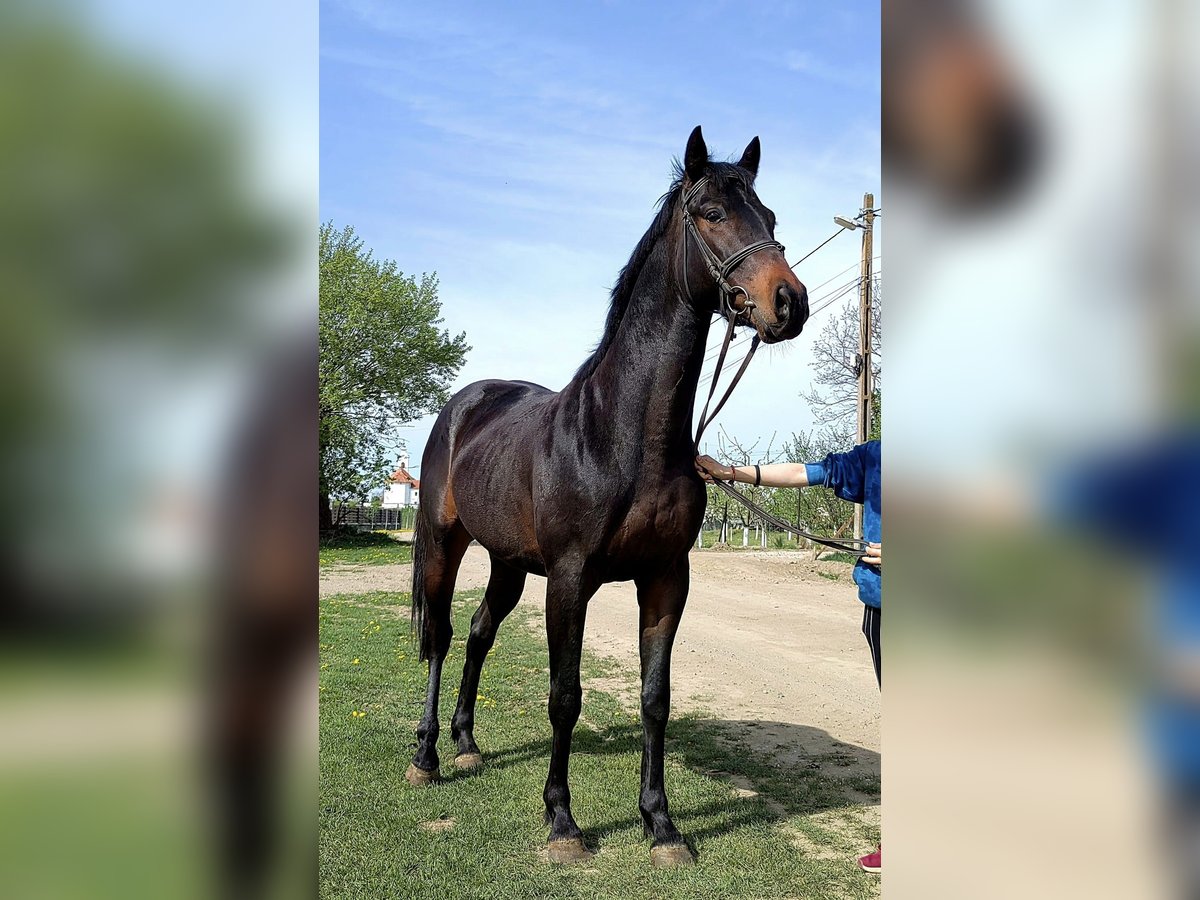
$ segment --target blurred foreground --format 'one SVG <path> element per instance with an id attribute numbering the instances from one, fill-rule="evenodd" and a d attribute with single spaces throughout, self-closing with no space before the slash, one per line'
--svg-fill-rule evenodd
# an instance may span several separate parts
<path id="1" fill-rule="evenodd" d="M 889 425 L 885 487 L 888 512 L 889 686 L 885 704 L 883 832 L 890 849 L 883 894 L 889 898 L 1200 897 L 1200 812 L 1195 803 L 1200 776 L 1200 449 L 1197 388 L 1200 354 L 1196 217 L 1196 10 L 1182 4 L 965 3 L 946 0 L 889 0 L 885 5 L 885 214 L 889 217 Z"/>
<path id="2" fill-rule="evenodd" d="M 10 4 L 0 16 L 0 410 L 0 570 L 3 580 L 0 706 L 0 882 L 11 897 L 151 897 L 296 895 L 314 883 L 314 718 L 301 653 L 314 653 L 315 535 L 309 494 L 315 470 L 315 374 L 316 8 L 274 2 L 246 9 L 219 3 L 184 11 L 146 5 Z"/>

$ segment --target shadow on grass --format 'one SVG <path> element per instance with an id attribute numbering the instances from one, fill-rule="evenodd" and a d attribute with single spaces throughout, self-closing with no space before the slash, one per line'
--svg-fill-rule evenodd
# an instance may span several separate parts
<path id="1" fill-rule="evenodd" d="M 378 564 L 410 562 L 412 557 L 411 544 L 401 542 L 386 533 L 367 531 L 358 531 L 346 528 L 320 534 L 319 542 L 319 565 L 324 566 L 336 564 Z"/>
<path id="2" fill-rule="evenodd" d="M 737 830 L 849 807 L 879 805 L 880 757 L 877 752 L 837 740 L 819 728 L 790 723 L 750 720 L 724 720 L 685 715 L 670 722 L 667 734 L 668 758 L 703 776 L 728 782 L 731 787 L 753 792 L 759 802 L 732 805 L 726 801 L 700 804 L 672 801 L 671 813 L 690 843 L 728 834 Z M 598 730 L 581 725 L 574 732 L 572 756 L 638 754 L 642 748 L 641 724 L 631 723 Z M 480 770 L 448 772 L 446 781 L 451 783 L 540 758 L 549 761 L 550 741 L 546 738 L 490 753 L 484 748 L 485 766 Z M 584 826 L 585 841 L 593 848 L 613 834 L 640 824 L 640 817 L 636 814 Z M 746 732 L 754 730 L 768 733 L 776 749 L 767 754 L 761 741 L 746 741 Z M 689 828 L 688 824 L 712 819 L 711 824 Z M 672 784 L 668 772 L 667 790 L 670 797 Z"/>
<path id="3" fill-rule="evenodd" d="M 321 533 L 319 537 L 319 549 L 354 549 L 380 547 L 390 547 L 398 543 L 386 533 L 345 528 Z"/>

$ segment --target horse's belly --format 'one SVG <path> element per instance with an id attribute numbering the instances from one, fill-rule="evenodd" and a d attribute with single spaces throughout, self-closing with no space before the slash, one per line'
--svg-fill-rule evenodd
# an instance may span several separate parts
<path id="1" fill-rule="evenodd" d="M 485 500 L 470 502 L 459 505 L 459 519 L 472 538 L 493 555 L 516 568 L 534 574 L 545 575 L 545 566 L 532 528 L 532 515 L 526 505 L 504 500 Z"/>
<path id="2" fill-rule="evenodd" d="M 521 474 L 528 471 L 528 461 L 522 458 L 519 445 L 485 441 L 476 441 L 464 448 L 457 457 L 451 473 L 450 487 L 459 520 L 473 538 L 493 555 L 515 567 L 534 574 L 545 574 L 545 567 L 535 535 L 533 510 L 529 478 Z"/>

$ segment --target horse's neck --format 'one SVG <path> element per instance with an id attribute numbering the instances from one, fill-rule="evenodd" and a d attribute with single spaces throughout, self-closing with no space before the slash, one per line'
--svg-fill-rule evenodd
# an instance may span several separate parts
<path id="1" fill-rule="evenodd" d="M 603 401 L 613 414 L 609 421 L 613 439 L 623 446 L 640 447 L 643 462 L 648 465 L 667 465 L 680 462 L 673 457 L 686 455 L 690 461 L 693 408 L 704 355 L 709 320 L 683 298 L 667 268 L 665 245 L 655 250 L 635 285 L 632 297 L 608 351 L 588 380 L 605 395 Z"/>

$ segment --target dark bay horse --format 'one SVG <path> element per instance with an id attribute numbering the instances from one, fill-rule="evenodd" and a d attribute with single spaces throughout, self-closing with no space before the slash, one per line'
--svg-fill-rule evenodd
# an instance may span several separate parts
<path id="1" fill-rule="evenodd" d="M 414 547 L 413 624 L 429 667 L 428 694 L 408 781 L 422 785 L 439 777 L 437 701 L 443 662 L 451 643 L 451 602 L 458 566 L 472 538 L 491 554 L 491 577 L 470 629 L 461 689 L 451 725 L 459 769 L 483 763 L 473 732 L 476 695 L 482 666 L 502 620 L 517 604 L 529 572 L 547 577 L 546 622 L 550 662 L 549 717 L 554 731 L 544 798 L 551 860 L 569 862 L 589 857 L 571 810 L 567 775 L 572 733 L 581 709 L 580 660 L 588 602 L 603 582 L 634 580 L 640 609 L 641 706 L 644 735 L 639 806 L 656 865 L 691 862 L 691 853 L 670 817 L 664 787 L 664 735 L 670 701 L 670 656 L 690 584 L 688 554 L 702 521 L 707 492 L 694 467 L 693 406 L 712 315 L 722 301 L 721 283 L 743 302 L 727 307 L 769 344 L 795 337 L 808 317 L 807 294 L 773 239 L 775 216 L 754 193 L 761 146 L 755 137 L 736 164 L 712 162 L 698 126 L 687 142 L 682 168 L 617 281 L 602 340 L 568 385 L 557 393 L 528 382 L 491 380 L 472 383 L 450 399 L 434 426 L 423 456 L 421 495 Z"/>

